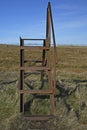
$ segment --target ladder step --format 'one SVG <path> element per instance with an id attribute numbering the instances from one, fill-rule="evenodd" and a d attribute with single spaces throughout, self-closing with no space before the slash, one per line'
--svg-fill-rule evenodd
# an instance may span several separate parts
<path id="1" fill-rule="evenodd" d="M 23 50 L 24 49 L 28 49 L 32 51 L 36 51 L 43 50 L 49 50 L 49 47 L 37 46 L 22 46 L 19 48 Z"/>
<path id="2" fill-rule="evenodd" d="M 36 41 L 42 40 L 40 41 L 46 40 L 46 39 L 34 38 L 36 39 L 28 38 L 22 38 L 22 40 L 34 40 L 32 41 L 38 40 Z"/>
<path id="3" fill-rule="evenodd" d="M 26 115 L 24 116 L 25 118 L 26 119 L 30 120 L 34 121 L 32 120 L 37 121 L 42 121 L 40 120 L 44 121 L 42 120 L 48 120 L 54 117 L 53 115 Z"/>
<path id="4" fill-rule="evenodd" d="M 20 94 L 27 94 L 25 93 L 30 94 L 41 94 L 48 95 L 49 93 L 49 95 L 52 94 L 53 94 L 53 90 L 20 90 Z"/>
<path id="5" fill-rule="evenodd" d="M 25 64 L 27 62 L 33 62 L 38 63 L 42 63 L 42 60 L 24 60 Z"/>
<path id="6" fill-rule="evenodd" d="M 51 71 L 51 68 L 45 67 L 20 67 L 20 70 L 31 71 L 36 71 L 34 70 L 38 71 L 40 70 L 44 70 L 47 71 L 45 70 Z"/>

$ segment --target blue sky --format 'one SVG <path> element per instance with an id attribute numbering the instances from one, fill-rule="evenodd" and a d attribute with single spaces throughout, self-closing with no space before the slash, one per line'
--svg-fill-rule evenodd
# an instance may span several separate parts
<path id="1" fill-rule="evenodd" d="M 19 37 L 32 38 L 45 38 L 45 30 L 46 22 L 45 24 L 46 13 L 46 9 L 48 1 L 49 0 L 0 0 L 0 43 L 17 44 L 19 44 Z M 87 45 L 87 0 L 50 0 L 52 6 L 54 25 L 55 29 L 56 39 L 57 44 L 63 44 L 68 45 L 66 44 L 75 45 Z"/>

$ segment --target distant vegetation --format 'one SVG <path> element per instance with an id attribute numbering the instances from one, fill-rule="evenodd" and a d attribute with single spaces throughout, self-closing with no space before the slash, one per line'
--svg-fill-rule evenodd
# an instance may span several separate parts
<path id="1" fill-rule="evenodd" d="M 59 71 L 74 72 L 78 73 L 82 72 L 87 71 L 87 47 L 85 46 L 82 47 L 78 46 L 58 46 L 57 49 L 57 68 Z M 8 71 L 8 72 L 11 71 L 19 71 L 19 64 L 20 56 L 19 58 L 20 53 L 19 48 L 18 46 L 6 45 L 0 45 L 0 71 L 5 71 L 3 72 Z M 26 56 L 29 58 L 31 58 L 35 57 L 34 53 Z M 36 56 L 38 57 L 39 53 L 38 52 Z"/>

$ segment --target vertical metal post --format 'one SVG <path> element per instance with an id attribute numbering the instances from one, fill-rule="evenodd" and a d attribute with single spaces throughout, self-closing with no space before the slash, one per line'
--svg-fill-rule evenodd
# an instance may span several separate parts
<path id="1" fill-rule="evenodd" d="M 46 51 L 44 49 L 42 52 L 42 65 L 44 68 L 45 64 L 45 59 Z M 44 71 L 44 69 L 41 74 L 41 79 L 43 83 Z M 43 47 L 45 47 L 45 40 L 43 40 Z"/>
<path id="2" fill-rule="evenodd" d="M 56 68 L 57 56 L 56 43 L 54 30 L 53 19 L 52 15 L 51 6 L 50 2 L 49 1 L 48 6 L 50 10 L 50 17 L 51 21 L 52 33 L 54 46 L 54 55 L 53 53 L 54 57 L 53 55 L 54 65 L 54 83 L 53 81 L 54 88 L 54 92 L 56 95 Z"/>
<path id="3" fill-rule="evenodd" d="M 46 40 L 48 40 L 49 42 L 46 42 L 46 46 L 48 46 L 49 48 L 50 45 L 50 33 L 51 35 L 50 30 L 50 14 L 48 6 L 47 8 L 47 14 L 46 27 Z"/>
<path id="4" fill-rule="evenodd" d="M 51 27 L 50 29 L 51 24 L 50 11 L 49 5 L 48 3 L 47 12 L 47 16 L 46 29 L 46 46 L 50 47 L 51 45 L 50 46 L 51 38 Z M 53 115 L 54 115 L 54 91 L 51 95 L 50 93 L 50 114 Z M 48 71 L 48 81 L 50 89 L 53 90 L 52 81 L 52 72 L 50 71 Z M 51 51 L 47 52 L 47 66 L 50 67 L 51 67 L 51 60 L 50 56 L 50 52 Z"/>
<path id="5" fill-rule="evenodd" d="M 20 67 L 24 67 L 24 49 L 21 49 L 22 46 L 24 46 L 24 42 L 20 37 Z M 24 86 L 24 70 L 20 70 L 20 90 L 23 90 Z M 24 94 L 22 94 L 24 93 L 20 94 L 20 112 L 24 112 Z"/>

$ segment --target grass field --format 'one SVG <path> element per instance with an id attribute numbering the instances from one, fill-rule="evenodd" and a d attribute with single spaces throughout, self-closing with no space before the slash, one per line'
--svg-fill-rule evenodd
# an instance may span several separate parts
<path id="1" fill-rule="evenodd" d="M 86 72 L 87 70 L 87 47 L 85 46 L 58 46 L 57 49 L 57 68 L 59 71 L 74 72 L 79 73 Z M 0 71 L 19 71 L 19 58 L 20 60 L 19 53 L 20 55 L 19 51 L 19 47 L 15 46 L 4 45 L 0 45 Z M 36 56 L 32 55 L 34 54 L 30 55 L 31 58 Z"/>
<path id="2" fill-rule="evenodd" d="M 25 120 L 19 111 L 19 90 L 17 87 L 18 82 L 19 78 L 19 62 L 20 58 L 19 55 L 20 55 L 18 46 L 8 45 L 0 45 L 0 130 L 83 130 L 81 129 L 86 130 L 87 128 L 87 47 L 83 46 L 58 46 L 57 49 L 57 63 L 56 68 L 57 66 L 56 76 L 57 74 L 56 81 L 57 84 L 56 89 L 56 98 L 55 96 L 56 105 L 55 118 L 45 122 L 34 122 Z M 46 104 L 40 99 L 34 99 L 34 97 L 31 97 L 27 100 L 31 100 L 33 99 L 31 107 L 32 110 L 32 114 L 34 112 L 38 113 L 42 111 L 44 113 L 46 113 L 49 109 L 49 104 L 47 99 L 45 99 Z M 35 54 L 26 55 L 27 58 L 40 57 L 39 53 Z M 37 80 L 37 76 L 33 78 Z M 40 108 L 38 108 L 38 105 L 40 105 Z M 38 83 L 37 81 L 37 85 L 38 87 Z"/>

